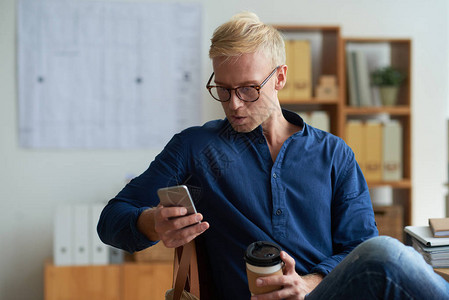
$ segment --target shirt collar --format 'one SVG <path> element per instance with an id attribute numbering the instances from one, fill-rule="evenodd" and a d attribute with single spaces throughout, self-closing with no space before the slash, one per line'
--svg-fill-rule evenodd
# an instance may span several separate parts
<path id="1" fill-rule="evenodd" d="M 305 135 L 307 125 L 300 116 L 296 113 L 283 108 L 282 109 L 282 113 L 285 119 L 290 123 L 298 126 L 302 128 L 302 129 L 294 134 L 295 135 Z M 259 136 L 263 136 L 263 132 L 262 126 L 261 124 L 251 132 L 245 134 L 251 134 Z M 227 118 L 225 118 L 227 130 L 237 133 L 232 127 Z"/>

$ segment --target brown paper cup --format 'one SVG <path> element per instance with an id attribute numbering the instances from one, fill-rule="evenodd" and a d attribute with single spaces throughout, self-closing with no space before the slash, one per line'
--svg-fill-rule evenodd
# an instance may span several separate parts
<path id="1" fill-rule="evenodd" d="M 249 288 L 252 295 L 264 294 L 267 293 L 278 290 L 282 288 L 282 286 L 266 286 L 260 287 L 256 286 L 256 279 L 260 277 L 265 277 L 273 275 L 283 275 L 282 269 L 282 265 L 280 264 L 274 266 L 266 267 L 259 267 L 251 265 L 247 263 L 246 266 Z"/>

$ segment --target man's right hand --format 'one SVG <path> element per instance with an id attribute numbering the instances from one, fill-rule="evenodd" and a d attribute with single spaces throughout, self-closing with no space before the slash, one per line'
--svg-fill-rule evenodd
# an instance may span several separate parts
<path id="1" fill-rule="evenodd" d="M 187 209 L 183 207 L 164 207 L 159 204 L 156 208 L 148 209 L 142 212 L 137 221 L 137 229 L 153 241 L 161 240 L 167 248 L 173 248 L 181 246 L 189 242 L 209 228 L 209 223 L 205 222 L 201 222 L 204 217 L 199 213 L 186 216 Z"/>

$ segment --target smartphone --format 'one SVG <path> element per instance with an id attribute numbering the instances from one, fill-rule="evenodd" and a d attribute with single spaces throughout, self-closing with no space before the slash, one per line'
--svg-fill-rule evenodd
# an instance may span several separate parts
<path id="1" fill-rule="evenodd" d="M 168 207 L 179 206 L 187 208 L 187 215 L 198 213 L 197 212 L 193 202 L 188 189 L 186 185 L 179 185 L 177 186 L 173 186 L 165 188 L 162 188 L 157 191 L 161 203 L 164 207 Z"/>

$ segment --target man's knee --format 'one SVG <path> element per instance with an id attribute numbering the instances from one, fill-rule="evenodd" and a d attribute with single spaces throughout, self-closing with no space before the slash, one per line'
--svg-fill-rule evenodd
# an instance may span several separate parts
<path id="1" fill-rule="evenodd" d="M 416 264 L 425 264 L 425 263 L 421 255 L 412 248 L 406 246 L 399 241 L 393 238 L 385 236 L 380 236 L 367 240 L 354 249 L 354 255 L 363 262 L 364 265 L 376 266 L 376 268 L 395 268 L 399 267 L 402 269 L 406 269 Z"/>
<path id="2" fill-rule="evenodd" d="M 380 236 L 369 239 L 358 246 L 356 250 L 363 252 L 366 254 L 371 254 L 375 253 L 377 257 L 381 256 L 385 256 L 387 258 L 392 255 L 396 256 L 400 251 L 407 251 L 407 247 L 397 240 L 391 237 L 385 236 Z"/>

